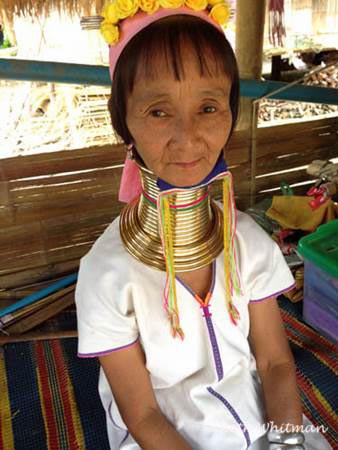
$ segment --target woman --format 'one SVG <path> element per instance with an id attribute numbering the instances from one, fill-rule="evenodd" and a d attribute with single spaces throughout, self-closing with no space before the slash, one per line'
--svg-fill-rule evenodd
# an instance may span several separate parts
<path id="1" fill-rule="evenodd" d="M 113 127 L 126 144 L 129 155 L 122 178 L 120 197 L 129 202 L 122 213 L 105 231 L 81 260 L 76 294 L 80 357 L 98 357 L 101 365 L 99 391 L 106 413 L 108 435 L 111 449 L 239 450 L 274 448 L 269 442 L 285 442 L 284 447 L 293 450 L 303 449 L 303 433 L 266 432 L 265 424 L 272 421 L 277 428 L 286 424 L 301 425 L 303 421 L 293 359 L 285 335 L 275 296 L 293 287 L 294 280 L 277 246 L 247 215 L 235 210 L 231 177 L 224 160 L 224 153 L 237 119 L 239 82 L 236 60 L 220 26 L 213 17 L 222 16 L 227 3 L 201 4 L 198 12 L 187 5 L 160 2 L 125 3 L 121 1 L 105 7 L 102 30 L 110 44 L 110 68 L 112 79 L 112 94 L 109 104 Z M 210 199 L 209 188 L 214 180 L 223 181 L 223 205 Z"/>

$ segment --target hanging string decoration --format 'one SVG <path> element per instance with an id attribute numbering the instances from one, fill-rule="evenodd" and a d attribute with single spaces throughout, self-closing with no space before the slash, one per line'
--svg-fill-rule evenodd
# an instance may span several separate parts
<path id="1" fill-rule="evenodd" d="M 285 23 L 284 4 L 284 0 L 269 0 L 269 40 L 272 45 L 276 47 L 277 46 L 284 47 L 284 40 L 286 36 Z"/>

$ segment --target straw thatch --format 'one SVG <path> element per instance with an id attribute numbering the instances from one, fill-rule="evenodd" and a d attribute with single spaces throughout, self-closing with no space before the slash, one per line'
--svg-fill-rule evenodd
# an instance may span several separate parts
<path id="1" fill-rule="evenodd" d="M 101 12 L 104 2 L 104 0 L 44 0 L 0 0 L 0 10 L 6 11 L 7 16 L 12 16 L 13 14 L 34 16 L 37 14 L 47 14 L 56 9 L 59 11 L 63 11 L 69 14 L 74 15 L 74 14 L 81 15 L 99 14 Z"/>
<path id="2" fill-rule="evenodd" d="M 121 142 L 113 132 L 107 104 L 110 93 L 110 87 L 52 84 L 43 83 L 4 81 L 0 81 L 0 101 L 3 120 L 0 129 L 0 141 L 2 145 L 0 153 L 1 158 L 26 154 L 56 151 L 100 145 L 106 145 Z"/>

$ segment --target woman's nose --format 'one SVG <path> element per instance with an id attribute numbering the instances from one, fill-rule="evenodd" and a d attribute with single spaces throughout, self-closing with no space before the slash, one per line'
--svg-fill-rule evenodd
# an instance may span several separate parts
<path id="1" fill-rule="evenodd" d="M 198 122 L 195 116 L 187 115 L 181 115 L 176 118 L 172 134 L 172 140 L 175 145 L 181 146 L 185 149 L 189 147 L 194 147 L 199 139 L 199 131 Z"/>

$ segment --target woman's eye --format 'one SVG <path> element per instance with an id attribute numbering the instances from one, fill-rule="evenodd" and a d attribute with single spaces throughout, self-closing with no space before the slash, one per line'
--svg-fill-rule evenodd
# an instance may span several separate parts
<path id="1" fill-rule="evenodd" d="M 203 109 L 203 111 L 208 113 L 212 112 L 211 113 L 216 111 L 216 108 L 214 106 L 208 105 L 209 106 L 205 106 Z M 211 112 L 210 109 L 213 109 Z"/>
<path id="2" fill-rule="evenodd" d="M 164 117 L 165 113 L 161 110 L 152 110 L 150 113 L 152 117 Z M 162 114 L 164 115 L 161 115 Z"/>

